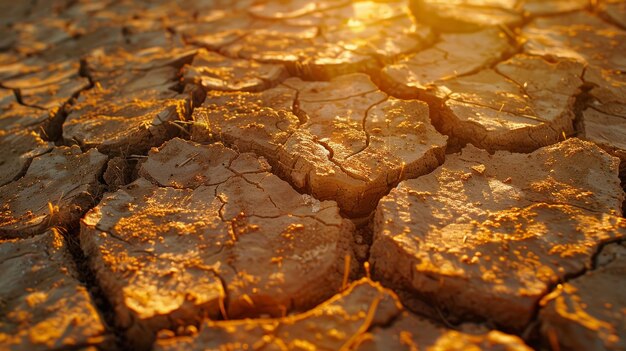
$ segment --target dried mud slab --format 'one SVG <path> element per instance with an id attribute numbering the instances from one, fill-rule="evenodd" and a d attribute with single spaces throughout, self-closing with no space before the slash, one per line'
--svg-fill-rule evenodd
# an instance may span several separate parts
<path id="1" fill-rule="evenodd" d="M 49 143 L 42 140 L 38 134 L 26 131 L 14 133 L 7 133 L 0 130 L 0 186 L 3 186 L 17 179 L 25 173 L 33 158 L 41 155 L 51 150 L 53 146 Z"/>
<path id="2" fill-rule="evenodd" d="M 603 69 L 594 66 L 590 66 L 585 70 L 584 79 L 585 83 L 591 86 L 589 93 L 593 99 L 590 105 L 595 109 L 601 112 L 619 117 L 626 118 L 626 77 L 624 72 L 607 69 Z"/>
<path id="3" fill-rule="evenodd" d="M 332 350 L 349 349 L 368 329 L 378 325 L 385 325 L 401 312 L 402 307 L 393 293 L 376 283 L 364 278 L 351 284 L 345 291 L 332 297 L 313 309 L 306 312 L 278 319 L 257 319 L 237 321 L 207 321 L 202 324 L 198 334 L 188 337 L 167 338 L 170 333 L 161 333 L 155 345 L 154 350 L 164 351 L 169 350 L 244 349 L 309 349 Z"/>
<path id="4" fill-rule="evenodd" d="M 533 350 L 518 337 L 495 331 L 472 333 L 448 329 L 437 325 L 426 319 L 404 312 L 395 319 L 391 325 L 380 327 L 371 328 L 369 332 L 360 337 L 354 350 L 364 351 L 409 350 L 460 350 L 527 351 Z"/>
<path id="5" fill-rule="evenodd" d="M 194 58 L 192 64 L 184 67 L 183 78 L 186 83 L 190 83 L 198 85 L 207 90 L 236 91 L 258 91 L 267 89 L 276 85 L 287 76 L 287 72 L 283 65 L 257 63 L 257 62 L 247 60 L 231 59 L 216 53 L 201 49 Z"/>
<path id="6" fill-rule="evenodd" d="M 379 61 L 389 61 L 402 54 L 418 50 L 428 44 L 433 37 L 429 28 L 416 25 L 404 1 L 384 2 L 364 1 L 355 3 L 337 2 L 332 6 L 323 6 L 324 2 L 311 3 L 306 6 L 300 6 L 301 1 L 288 1 L 256 5 L 249 11 L 253 14 L 237 12 L 232 13 L 218 12 L 207 14 L 198 25 L 186 25 L 179 29 L 189 43 L 220 51 L 227 56 L 285 65 L 291 73 L 311 79 L 330 79 L 342 74 L 372 70 L 379 66 Z M 261 8 L 284 8 L 284 12 L 277 10 L 276 14 L 260 16 L 254 14 Z M 286 14 L 294 12 L 302 13 L 295 17 Z"/>
<path id="7" fill-rule="evenodd" d="M 12 90 L 4 89 L 0 89 L 0 130 L 8 132 L 18 132 L 26 130 L 39 132 L 45 135 L 45 132 L 48 128 L 51 121 L 50 114 L 45 110 L 33 107 L 26 106 L 19 104 Z"/>
<path id="8" fill-rule="evenodd" d="M 240 150 L 254 152 L 267 158 L 275 171 L 296 186 L 319 199 L 336 201 L 344 212 L 355 217 L 364 216 L 374 209 L 379 198 L 400 180 L 428 173 L 442 162 L 447 138 L 438 133 L 430 124 L 427 105 L 417 100 L 406 101 L 389 97 L 377 88 L 365 74 L 354 74 L 339 77 L 327 82 L 309 82 L 294 78 L 286 80 L 278 87 L 259 93 L 246 93 L 242 94 L 209 92 L 203 105 L 195 110 L 193 115 L 192 138 L 196 140 L 221 141 Z"/>
<path id="9" fill-rule="evenodd" d="M 569 12 L 583 10 L 591 5 L 588 0 L 526 0 L 521 2 L 521 8 L 525 15 L 530 17 L 554 15 Z"/>
<path id="10" fill-rule="evenodd" d="M 556 142 L 573 133 L 574 105 L 582 84 L 583 65 L 575 61 L 563 59 L 548 61 L 544 58 L 525 55 L 517 55 L 508 60 L 500 63 L 492 69 L 486 69 L 474 74 L 447 81 L 434 93 L 443 99 L 435 120 L 439 130 L 460 140 L 491 151 L 498 150 L 506 150 L 518 152 L 528 152 Z"/>
<path id="11" fill-rule="evenodd" d="M 525 38 L 524 50 L 529 54 L 550 57 L 561 57 L 573 59 L 595 66 L 616 71 L 626 71 L 626 62 L 623 54 L 626 50 L 626 32 L 586 12 L 582 11 L 564 15 L 536 19 L 523 28 L 522 34 Z"/>
<path id="12" fill-rule="evenodd" d="M 45 350 L 78 349 L 96 346 L 112 345 L 112 335 L 108 332 L 86 288 L 79 282 L 76 268 L 64 239 L 57 231 L 51 230 L 41 235 L 26 239 L 0 241 L 0 302 L 0 347 L 4 350 Z"/>
<path id="13" fill-rule="evenodd" d="M 353 260 L 350 245 L 354 228 L 350 221 L 341 218 L 335 202 L 320 202 L 299 194 L 286 183 L 270 173 L 268 163 L 252 154 L 240 154 L 219 144 L 204 146 L 174 138 L 159 149 L 153 149 L 139 172 L 145 177 L 116 192 L 105 195 L 101 203 L 86 215 L 81 224 L 81 245 L 102 288 L 114 305 L 117 323 L 140 348 L 148 347 L 156 331 L 217 317 L 239 318 L 263 315 L 280 316 L 290 311 L 306 309 L 329 297 L 341 288 L 346 260 Z"/>
<path id="14" fill-rule="evenodd" d="M 76 143 L 85 148 L 95 148 L 104 153 L 118 155 L 140 154 L 146 152 L 150 147 L 159 145 L 178 134 L 180 127 L 174 123 L 185 119 L 190 109 L 190 98 L 175 91 L 178 83 L 178 68 L 170 66 L 164 66 L 147 70 L 121 70 L 103 73 L 93 88 L 82 93 L 72 107 L 63 126 L 63 137 L 67 143 Z"/>
<path id="15" fill-rule="evenodd" d="M 71 40 L 66 40 L 48 49 L 41 52 L 38 56 L 45 62 L 60 62 L 68 60 L 80 58 L 91 53 L 99 51 L 110 52 L 127 46 L 127 42 L 123 32 L 122 26 L 117 26 L 111 23 L 107 23 L 98 26 L 83 28 L 81 35 Z M 111 21 L 111 16 L 106 20 Z M 83 16 L 82 20 L 86 19 Z"/>
<path id="16" fill-rule="evenodd" d="M 485 0 L 411 0 L 412 7 L 418 20 L 431 26 L 439 31 L 446 32 L 469 32 L 489 27 L 506 27 L 513 28 L 521 26 L 527 19 L 539 16 L 552 16 L 585 9 L 590 6 L 589 0 Z"/>
<path id="17" fill-rule="evenodd" d="M 530 350 L 519 338 L 496 332 L 474 335 L 448 330 L 429 321 L 402 311 L 402 307 L 394 293 L 367 279 L 364 278 L 351 284 L 347 289 L 307 312 L 277 319 L 260 319 L 240 321 L 209 321 L 202 324 L 197 334 L 183 337 L 170 337 L 171 333 L 165 332 L 160 333 L 154 349 L 162 351 L 169 350 L 244 349 L 250 348 L 275 349 L 365 350 L 384 350 L 421 349 L 429 347 L 440 347 L 447 350 L 453 349 L 464 350 L 474 347 L 482 347 L 495 350 Z"/>
<path id="18" fill-rule="evenodd" d="M 198 22 L 180 24 L 176 29 L 182 36 L 187 43 L 213 51 L 218 51 L 228 45 L 244 37 L 247 32 L 246 30 L 256 22 L 255 19 L 246 12 L 238 11 L 230 11 L 216 10 L 198 15 Z"/>
<path id="19" fill-rule="evenodd" d="M 520 25 L 523 19 L 522 14 L 517 8 L 517 0 L 442 0 L 412 0 L 411 2 L 417 19 L 441 31 L 452 32 L 459 32 L 472 31 L 487 27 L 505 26 L 512 27 Z"/>
<path id="20" fill-rule="evenodd" d="M 600 10 L 603 16 L 616 25 L 622 28 L 622 29 L 626 29 L 626 3 L 620 0 L 605 0 L 600 5 Z"/>
<path id="21" fill-rule="evenodd" d="M 626 162 L 626 140 L 624 137 L 626 134 L 626 117 L 612 115 L 604 113 L 592 108 L 588 108 L 583 113 L 584 133 L 585 139 L 596 143 L 604 149 L 618 157 L 622 160 L 622 168 L 624 168 L 623 162 Z"/>
<path id="22" fill-rule="evenodd" d="M 48 110 L 51 116 L 56 116 L 64 104 L 74 97 L 82 90 L 86 89 L 90 84 L 88 78 L 79 76 L 79 62 L 65 62 L 46 66 L 43 70 L 1 82 L 3 86 L 16 91 L 22 104 L 33 107 Z"/>
<path id="23" fill-rule="evenodd" d="M 253 16 L 261 18 L 278 20 L 282 19 L 302 17 L 303 16 L 315 12 L 323 11 L 332 8 L 348 4 L 350 1 L 342 0 L 329 0 L 312 2 L 304 0 L 292 0 L 288 1 L 272 1 L 255 5 L 250 8 L 249 11 Z"/>
<path id="24" fill-rule="evenodd" d="M 198 49 L 187 47 L 152 46 L 142 49 L 131 50 L 131 48 L 118 49 L 111 53 L 97 51 L 92 53 L 85 58 L 85 68 L 86 74 L 96 81 L 106 80 L 112 75 L 117 75 L 122 71 L 143 71 L 161 68 L 166 66 L 181 67 L 185 64 L 191 63 L 198 50 Z"/>
<path id="25" fill-rule="evenodd" d="M 50 152 L 34 158 L 24 176 L 17 180 L 0 187 L 0 238 L 10 238 L 25 237 L 42 233 L 52 226 L 66 226 L 79 219 L 86 210 L 93 205 L 102 189 L 98 179 L 104 169 L 107 161 L 106 156 L 93 149 L 83 154 L 77 146 L 70 147 L 57 147 Z"/>
<path id="26" fill-rule="evenodd" d="M 427 101 L 432 100 L 426 93 L 434 90 L 438 86 L 445 85 L 447 80 L 472 73 L 488 67 L 498 62 L 508 53 L 512 51 L 513 47 L 504 32 L 495 28 L 490 28 L 470 33 L 442 34 L 439 41 L 432 47 L 414 54 L 409 55 L 389 65 L 385 66 L 381 72 L 381 78 L 387 90 L 392 91 L 394 95 L 406 97 L 417 97 Z"/>
<path id="27" fill-rule="evenodd" d="M 626 144 L 624 137 L 626 130 L 626 78 L 623 77 L 623 73 L 596 67 L 588 67 L 585 72 L 584 79 L 586 83 L 592 87 L 588 94 L 592 97 L 591 102 L 582 114 L 582 134 L 586 139 L 594 142 L 622 160 L 621 170 L 626 170 Z"/>
<path id="28" fill-rule="evenodd" d="M 464 149 L 462 153 L 448 156 L 444 165 L 431 174 L 403 182 L 380 201 L 375 217 L 373 246 L 370 254 L 375 276 L 395 287 L 421 296 L 454 317 L 487 319 L 505 328 L 520 330 L 531 320 L 538 301 L 557 283 L 569 276 L 579 273 L 592 266 L 592 259 L 601 244 L 626 236 L 626 221 L 619 216 L 624 195 L 617 176 L 618 161 L 593 144 L 576 139 L 569 139 L 561 143 L 540 149 L 530 154 L 516 154 L 505 152 L 488 153 L 471 146 Z"/>
<path id="29" fill-rule="evenodd" d="M 22 55 L 32 55 L 48 49 L 65 40 L 71 40 L 73 36 L 79 35 L 79 31 L 72 25 L 71 21 L 58 18 L 43 18 L 36 21 L 19 22 L 12 26 L 12 30 L 15 31 L 16 39 L 11 48 Z"/>
<path id="30" fill-rule="evenodd" d="M 598 267 L 577 278 L 560 285 L 541 301 L 541 309 L 539 316 L 541 323 L 540 329 L 546 344 L 562 349 L 583 350 L 620 350 L 626 348 L 626 323 L 623 318 L 626 311 L 626 292 L 623 288 L 623 283 L 626 276 L 626 247 L 624 243 L 607 245 L 601 252 L 598 258 Z"/>

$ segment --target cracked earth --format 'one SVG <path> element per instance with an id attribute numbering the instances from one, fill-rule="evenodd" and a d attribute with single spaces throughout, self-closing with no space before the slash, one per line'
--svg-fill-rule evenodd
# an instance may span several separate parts
<path id="1" fill-rule="evenodd" d="M 0 350 L 626 350 L 626 220 L 623 213 L 626 177 L 626 2 L 620 0 L 412 0 L 394 1 L 320 0 L 46 1 L 0 2 Z"/>

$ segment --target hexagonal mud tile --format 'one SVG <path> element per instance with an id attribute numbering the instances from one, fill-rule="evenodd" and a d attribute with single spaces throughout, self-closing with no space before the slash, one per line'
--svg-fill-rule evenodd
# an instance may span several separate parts
<path id="1" fill-rule="evenodd" d="M 147 151 L 150 147 L 158 145 L 178 134 L 180 127 L 174 123 L 185 119 L 190 110 L 191 97 L 178 93 L 175 89 L 178 83 L 178 67 L 164 66 L 148 70 L 126 70 L 102 73 L 102 77 L 97 82 L 95 87 L 82 93 L 71 108 L 63 127 L 63 137 L 67 143 L 76 143 L 85 148 L 95 148 L 104 153 L 119 155 L 141 154 Z"/>
<path id="2" fill-rule="evenodd" d="M 626 325 L 624 321 L 624 315 L 626 311 L 626 292 L 623 288 L 623 283 L 626 276 L 626 244 L 606 245 L 598 257 L 597 268 L 563 284 L 559 284 L 555 290 L 542 299 L 539 317 L 541 324 L 541 332 L 548 345 L 562 349 L 595 350 L 616 350 L 626 348 Z"/>
<path id="3" fill-rule="evenodd" d="M 626 32 L 586 12 L 581 11 L 559 16 L 554 16 L 536 19 L 523 28 L 522 34 L 525 39 L 524 49 L 528 54 L 550 57 L 562 57 L 575 59 L 593 66 L 619 71 L 626 71 L 626 63 L 623 58 L 623 54 L 626 50 Z"/>
<path id="4" fill-rule="evenodd" d="M 495 28 L 490 28 L 470 33 L 452 34 L 442 34 L 438 42 L 432 47 L 407 56 L 389 65 L 385 66 L 381 72 L 381 78 L 386 89 L 397 95 L 409 98 L 417 96 L 421 99 L 428 101 L 429 97 L 425 93 L 434 89 L 439 85 L 445 85 L 445 81 L 460 76 L 467 75 L 489 67 L 497 62 L 507 54 L 513 51 L 513 46 L 503 31 Z"/>
<path id="5" fill-rule="evenodd" d="M 201 49 L 194 58 L 191 64 L 184 67 L 183 78 L 186 83 L 190 83 L 198 85 L 207 90 L 236 91 L 258 91 L 267 89 L 275 86 L 287 76 L 287 72 L 284 66 L 273 64 L 264 64 L 247 60 L 231 59 L 216 53 Z"/>
<path id="6" fill-rule="evenodd" d="M 456 318 L 477 317 L 490 320 L 503 327 L 519 330 L 529 322 L 539 301 L 554 284 L 591 266 L 593 257 L 601 244 L 626 236 L 626 221 L 619 216 L 624 195 L 617 176 L 618 161 L 593 144 L 576 139 L 570 139 L 556 145 L 542 148 L 530 154 L 498 152 L 492 155 L 469 145 L 462 153 L 448 156 L 444 165 L 429 175 L 405 181 L 380 201 L 375 217 L 373 246 L 370 254 L 375 276 L 393 286 L 421 296 Z"/>
<path id="7" fill-rule="evenodd" d="M 15 133 L 7 133 L 0 130 L 0 187 L 21 177 L 25 173 L 33 158 L 41 155 L 51 150 L 53 145 L 42 140 L 39 135 L 33 132 L 24 131 Z"/>
<path id="8" fill-rule="evenodd" d="M 0 237 L 23 237 L 41 233 L 53 226 L 67 226 L 79 219 L 86 210 L 93 205 L 102 189 L 98 179 L 102 173 L 107 161 L 106 156 L 94 150 L 84 153 L 76 146 L 70 147 L 57 147 L 50 152 L 34 158 L 24 176 L 17 180 L 0 187 L 0 200 L 2 204 L 0 215 Z"/>
<path id="9" fill-rule="evenodd" d="M 270 349 L 373 350 L 387 350 L 416 349 L 438 346 L 447 349 L 467 349 L 473 347 L 488 346 L 495 350 L 529 350 L 520 339 L 497 332 L 481 335 L 471 335 L 446 329 L 436 325 L 429 321 L 402 311 L 402 307 L 393 292 L 383 288 L 379 284 L 364 278 L 351 284 L 346 290 L 307 312 L 278 319 L 263 319 L 240 321 L 228 321 L 206 322 L 202 324 L 198 333 L 192 336 L 169 338 L 171 333 L 162 332 L 155 346 L 156 350 L 243 349 L 259 347 Z"/>
<path id="10" fill-rule="evenodd" d="M 455 32 L 472 31 L 487 27 L 504 26 L 512 27 L 522 24 L 522 15 L 517 8 L 518 1 L 514 0 L 432 0 L 411 0 L 412 5 L 417 19 L 434 27 L 441 31 L 451 31 Z"/>
<path id="11" fill-rule="evenodd" d="M 353 260 L 350 245 L 354 228 L 350 222 L 341 218 L 336 203 L 327 201 L 321 202 L 297 193 L 285 182 L 270 173 L 268 163 L 252 154 L 240 154 L 219 144 L 205 146 L 174 138 L 159 149 L 153 149 L 141 170 L 142 178 L 116 192 L 105 195 L 101 203 L 87 214 L 81 224 L 81 244 L 102 288 L 114 305 L 117 322 L 140 347 L 147 347 L 157 330 L 195 322 L 207 316 L 237 318 L 267 314 L 278 316 L 290 311 L 308 308 L 333 294 L 342 286 L 345 260 Z"/>
<path id="12" fill-rule="evenodd" d="M 244 151 L 252 151 L 267 158 L 277 172 L 288 179 L 296 186 L 320 199 L 334 199 L 342 209 L 351 216 L 364 216 L 374 209 L 379 198 L 400 180 L 425 174 L 433 169 L 443 160 L 446 138 L 438 133 L 430 124 L 427 105 L 417 100 L 406 101 L 389 97 L 378 89 L 365 74 L 354 74 L 339 77 L 329 82 L 309 82 L 294 78 L 286 80 L 278 87 L 257 94 L 246 93 L 242 94 L 210 92 L 202 106 L 193 112 L 192 137 L 196 140 L 218 140 Z"/>
<path id="13" fill-rule="evenodd" d="M 87 290 L 79 281 L 77 271 L 67 246 L 62 236 L 54 229 L 33 238 L 14 240 L 0 240 L 0 316 L 0 348 L 7 350 L 41 350 L 80 349 L 90 346 L 112 346 L 112 335 L 107 330 Z"/>
<path id="14" fill-rule="evenodd" d="M 506 150 L 520 152 L 528 152 L 543 146 L 552 144 L 564 139 L 565 135 L 573 134 L 574 105 L 582 84 L 583 65 L 575 61 L 565 60 L 549 61 L 543 58 L 524 55 L 517 55 L 508 60 L 500 63 L 492 69 L 483 70 L 471 75 L 452 79 L 439 86 L 436 95 L 444 96 L 435 118 L 436 123 L 442 132 L 488 150 Z"/>

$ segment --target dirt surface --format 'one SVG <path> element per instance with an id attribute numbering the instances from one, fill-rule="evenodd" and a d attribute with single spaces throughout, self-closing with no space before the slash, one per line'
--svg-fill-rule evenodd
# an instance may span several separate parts
<path id="1" fill-rule="evenodd" d="M 0 187 L 20 178 L 25 173 L 34 157 L 38 156 L 50 151 L 52 147 L 50 144 L 42 140 L 39 135 L 33 132 L 10 133 L 0 132 L 0 154 L 2 158 L 0 161 L 1 170 L 0 171 Z"/>
<path id="2" fill-rule="evenodd" d="M 429 122 L 427 104 L 416 100 L 402 100 L 391 97 L 379 90 L 365 74 L 353 74 L 339 77 L 328 82 L 308 82 L 294 77 L 286 80 L 278 87 L 255 94 L 209 92 L 203 105 L 196 109 L 193 116 L 192 139 L 204 141 L 220 141 L 246 151 L 254 151 L 267 158 L 276 171 L 297 187 L 319 199 L 337 201 L 342 210 L 354 217 L 365 216 L 375 208 L 377 200 L 400 180 L 425 174 L 433 170 L 443 160 L 446 138 L 437 132 Z"/>
<path id="3" fill-rule="evenodd" d="M 4 282 L 11 282 L 0 286 L 0 343 L 5 350 L 36 350 L 79 349 L 94 345 L 112 344 L 112 335 L 107 329 L 85 287 L 78 279 L 78 274 L 73 259 L 63 238 L 55 229 L 29 239 L 0 240 L 0 279 Z"/>
<path id="4" fill-rule="evenodd" d="M 230 318 L 252 317 L 264 314 L 279 316 L 295 310 L 302 310 L 333 294 L 342 284 L 344 262 L 353 260 L 349 244 L 352 239 L 353 224 L 339 216 L 336 203 L 327 201 L 321 202 L 296 193 L 287 183 L 272 175 L 266 162 L 252 154 L 239 154 L 219 144 L 204 146 L 174 138 L 159 148 L 151 151 L 140 172 L 143 177 L 116 192 L 105 195 L 101 203 L 86 215 L 81 224 L 81 239 L 82 247 L 106 294 L 115 306 L 117 324 L 126 330 L 130 339 L 150 341 L 150 334 L 162 329 L 201 321 L 204 316 Z"/>
<path id="5" fill-rule="evenodd" d="M 84 350 L 217 349 L 352 349 L 619 350 L 625 347 L 622 251 L 626 227 L 623 211 L 626 185 L 626 4 L 625 0 L 138 0 L 0 1 L 0 266 L 0 349 Z"/>
<path id="6" fill-rule="evenodd" d="M 461 319 L 471 316 L 487 319 L 503 327 L 520 330 L 525 327 L 533 316 L 538 301 L 557 282 L 591 267 L 593 258 L 600 244 L 626 237 L 626 222 L 619 216 L 624 195 L 619 184 L 617 161 L 592 144 L 574 138 L 556 145 L 543 148 L 529 154 L 513 154 L 498 151 L 493 156 L 470 145 L 457 155 L 449 156 L 443 166 L 429 175 L 403 182 L 386 197 L 382 199 L 376 212 L 373 244 L 370 257 L 376 277 L 420 295 L 451 315 Z M 479 303 L 485 298 L 490 302 L 486 305 Z"/>
<path id="7" fill-rule="evenodd" d="M 103 187 L 98 180 L 104 169 L 106 162 L 106 156 L 94 150 L 84 153 L 79 148 L 75 146 L 54 148 L 51 152 L 35 158 L 31 163 L 23 177 L 0 187 L 0 201 L 2 205 L 0 217 L 0 237 L 5 238 L 25 237 L 42 233 L 53 226 L 68 226 L 79 219 L 91 206 L 95 205 Z"/>
<path id="8" fill-rule="evenodd" d="M 625 312 L 626 292 L 622 289 L 624 277 L 626 276 L 626 245 L 622 243 L 605 246 L 598 256 L 596 263 L 596 270 L 559 286 L 552 292 L 541 300 L 542 309 L 540 314 L 541 326 L 541 331 L 554 347 L 560 347 L 564 349 L 580 349 L 589 350 L 622 349 L 626 347 L 625 341 L 621 337 L 626 330 L 626 324 L 623 317 Z"/>
<path id="9" fill-rule="evenodd" d="M 240 349 L 255 348 L 288 350 L 297 349 L 348 350 L 409 350 L 417 346 L 439 348 L 449 350 L 466 350 L 473 347 L 480 348 L 484 346 L 494 350 L 524 350 L 528 349 L 519 338 L 496 332 L 473 335 L 448 330 L 407 312 L 402 312 L 402 308 L 396 296 L 378 284 L 365 278 L 351 284 L 345 291 L 334 296 L 322 304 L 305 313 L 277 319 L 212 322 L 201 325 L 198 334 L 192 337 L 169 338 L 164 332 L 156 344 L 155 350 L 203 350 L 207 348 L 216 349 Z"/>
<path id="10" fill-rule="evenodd" d="M 185 82 L 197 85 L 208 91 L 212 90 L 231 91 L 261 91 L 272 87 L 288 76 L 284 66 L 276 64 L 265 64 L 247 60 L 239 59 L 232 59 L 211 51 L 204 50 L 200 50 L 194 59 L 191 65 L 185 66 L 184 73 L 184 78 Z"/>
<path id="11" fill-rule="evenodd" d="M 159 145 L 179 132 L 174 123 L 185 119 L 190 109 L 190 97 L 181 96 L 174 88 L 178 84 L 179 68 L 168 65 L 163 65 L 144 70 L 136 69 L 123 69 L 94 73 L 97 80 L 94 88 L 83 93 L 72 107 L 63 126 L 63 138 L 68 143 L 76 143 L 84 148 L 95 148 L 107 154 L 128 155 L 145 153 L 152 145 Z"/>

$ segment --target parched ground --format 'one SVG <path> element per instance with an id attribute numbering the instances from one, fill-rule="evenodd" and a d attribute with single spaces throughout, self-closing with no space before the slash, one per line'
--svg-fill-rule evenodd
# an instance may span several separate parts
<path id="1" fill-rule="evenodd" d="M 626 0 L 237 0 L 130 1 L 114 0 L 0 1 L 0 350 L 626 350 L 626 222 L 623 211 L 626 177 Z"/>

